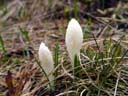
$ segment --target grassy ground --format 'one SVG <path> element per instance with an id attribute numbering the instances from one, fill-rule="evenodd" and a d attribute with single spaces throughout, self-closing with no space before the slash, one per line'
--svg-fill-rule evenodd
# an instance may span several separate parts
<path id="1" fill-rule="evenodd" d="M 64 96 L 127 96 L 128 94 L 128 35 L 128 2 L 125 0 L 119 1 L 115 0 L 108 0 L 108 2 L 105 0 L 101 0 L 102 2 L 98 0 L 83 0 L 79 1 L 73 0 L 72 2 L 69 0 L 51 0 L 12 0 L 10 1 L 6 0 L 1 3 L 0 1 L 0 96 Z M 81 64 L 76 64 L 75 68 L 75 79 L 72 78 L 71 66 L 71 62 L 68 56 L 65 46 L 65 35 L 68 22 L 73 17 L 77 19 L 80 23 L 82 27 L 84 35 L 84 41 L 82 45 L 81 52 Z M 48 81 L 45 76 L 41 69 L 38 65 L 39 64 L 38 57 L 38 50 L 39 46 L 42 41 L 49 47 L 53 54 L 56 66 L 55 69 L 55 90 L 49 90 L 47 87 Z M 78 63 L 77 61 L 74 63 Z"/>

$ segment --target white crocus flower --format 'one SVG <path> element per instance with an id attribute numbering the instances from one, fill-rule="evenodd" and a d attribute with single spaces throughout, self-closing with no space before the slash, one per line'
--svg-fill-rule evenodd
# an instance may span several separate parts
<path id="1" fill-rule="evenodd" d="M 39 57 L 39 62 L 40 60 L 41 65 L 43 68 L 48 77 L 49 80 L 52 87 L 54 86 L 54 80 L 53 82 L 54 78 L 54 77 L 52 73 L 54 68 L 54 63 L 52 55 L 50 51 L 47 46 L 43 43 L 41 43 L 39 49 L 38 53 Z"/>
<path id="2" fill-rule="evenodd" d="M 65 42 L 66 44 L 67 50 L 69 54 L 70 59 L 71 59 L 72 66 L 74 69 L 74 60 L 76 54 L 79 58 L 80 60 L 80 49 L 82 45 L 83 39 L 83 34 L 82 29 L 80 25 L 77 20 L 73 19 L 72 18 L 68 25 L 66 32 Z"/>

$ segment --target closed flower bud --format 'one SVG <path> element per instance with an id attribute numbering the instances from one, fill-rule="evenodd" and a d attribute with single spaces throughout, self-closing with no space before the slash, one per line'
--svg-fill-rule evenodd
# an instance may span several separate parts
<path id="1" fill-rule="evenodd" d="M 51 85 L 52 87 L 54 84 L 54 80 L 53 82 L 54 78 L 53 73 L 52 74 L 54 67 L 54 63 L 52 55 L 50 51 L 47 46 L 43 43 L 41 43 L 39 49 L 38 56 L 39 54 L 39 60 L 41 64 L 41 66 L 42 66 L 44 70 L 47 75 Z"/>
<path id="2" fill-rule="evenodd" d="M 68 25 L 66 32 L 65 42 L 66 44 L 67 50 L 69 54 L 70 59 L 71 59 L 72 66 L 74 69 L 74 60 L 76 54 L 80 59 L 80 50 L 82 45 L 83 39 L 83 34 L 82 29 L 80 25 L 77 20 L 73 19 L 72 18 Z"/>

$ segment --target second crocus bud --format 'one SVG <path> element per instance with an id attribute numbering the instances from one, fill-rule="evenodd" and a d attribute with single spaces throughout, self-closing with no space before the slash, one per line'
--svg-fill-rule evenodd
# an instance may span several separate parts
<path id="1" fill-rule="evenodd" d="M 39 57 L 39 62 L 40 60 L 41 65 L 43 68 L 46 74 L 47 75 L 50 82 L 51 86 L 54 86 L 54 77 L 52 72 L 53 72 L 54 67 L 54 63 L 52 55 L 50 51 L 46 45 L 42 42 L 40 45 L 38 53 Z"/>

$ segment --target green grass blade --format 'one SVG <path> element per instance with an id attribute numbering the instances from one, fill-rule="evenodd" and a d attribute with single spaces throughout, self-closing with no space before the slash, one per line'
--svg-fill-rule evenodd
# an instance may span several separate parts
<path id="1" fill-rule="evenodd" d="M 59 62 L 59 44 L 57 42 L 56 47 L 54 51 L 54 62 L 55 68 L 58 66 Z M 54 74 L 56 78 L 58 75 L 58 69 L 57 68 Z"/>
<path id="2" fill-rule="evenodd" d="M 6 48 L 5 48 L 3 39 L 0 33 L 0 50 L 1 48 L 3 53 L 5 56 L 6 50 Z"/>
<path id="3" fill-rule="evenodd" d="M 79 57 L 76 55 L 75 54 L 74 61 L 74 69 L 73 67 L 74 71 L 73 74 L 74 72 L 74 76 L 77 76 L 77 74 L 80 69 L 79 67 L 80 65 Z"/>

